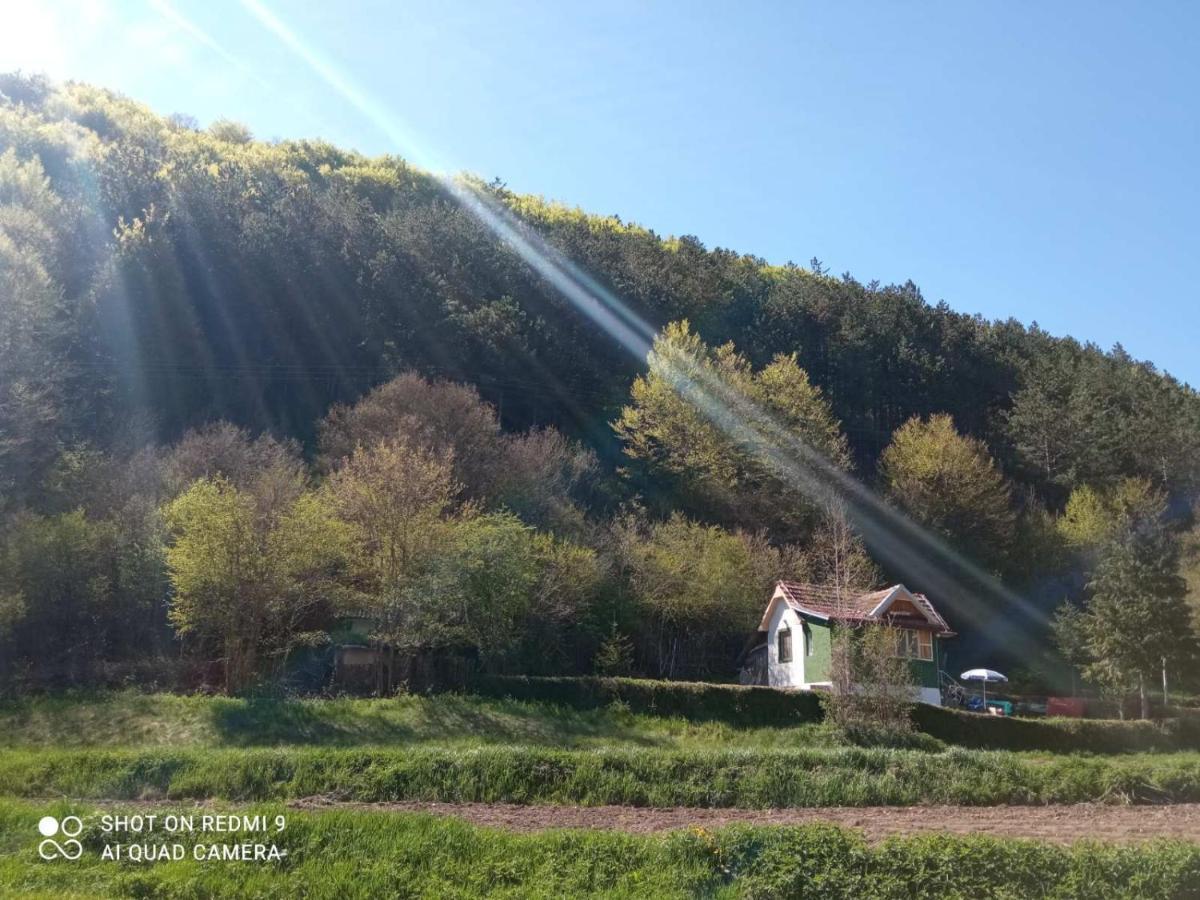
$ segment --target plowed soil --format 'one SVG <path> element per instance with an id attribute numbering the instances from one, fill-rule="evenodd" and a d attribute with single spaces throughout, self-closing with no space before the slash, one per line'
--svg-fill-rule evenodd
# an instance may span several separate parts
<path id="1" fill-rule="evenodd" d="M 617 830 L 634 833 L 652 833 L 696 826 L 711 829 L 737 823 L 760 825 L 793 825 L 828 823 L 860 830 L 868 841 L 877 842 L 889 836 L 936 832 L 1036 839 L 1064 844 L 1087 840 L 1115 843 L 1129 843 L 1165 837 L 1200 842 L 1200 803 L 1153 806 L 1073 805 L 973 807 L 953 806 L 805 808 L 772 810 L 686 808 L 647 808 L 616 806 L 584 807 L 568 806 L 418 802 L 351 804 L 320 798 L 311 798 L 292 804 L 298 808 L 317 809 L 352 808 L 402 812 L 421 812 L 459 818 L 474 824 L 522 832 L 564 828 Z"/>

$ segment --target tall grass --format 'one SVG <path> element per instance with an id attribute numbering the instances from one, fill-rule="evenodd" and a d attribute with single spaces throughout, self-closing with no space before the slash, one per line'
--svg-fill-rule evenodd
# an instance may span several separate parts
<path id="1" fill-rule="evenodd" d="M 437 800 L 448 801 L 766 808 L 775 807 L 897 805 L 944 803 L 975 805 L 1092 802 L 1200 802 L 1200 755 L 1041 758 L 1001 752 L 954 750 L 939 754 L 900 750 L 860 749 L 649 751 L 629 750 L 559 751 L 542 748 L 493 746 L 468 749 L 358 750 L 327 749 L 8 751 L 0 754 L 0 794 L 18 797 L 155 798 L 215 798 L 262 801 L 322 795 L 359 801 Z"/>
<path id="2" fill-rule="evenodd" d="M 150 837 L 151 842 L 181 843 L 188 851 L 180 862 L 122 863 L 99 860 L 101 846 L 114 839 L 101 833 L 96 810 L 78 805 L 48 806 L 0 800 L 0 894 L 6 897 L 303 897 L 307 898 L 446 897 L 571 898 L 575 897 L 732 898 L 927 898 L 974 897 L 1173 898 L 1195 896 L 1200 880 L 1200 846 L 1165 841 L 1126 848 L 1085 844 L 1063 847 L 1020 841 L 942 836 L 892 839 L 872 848 L 854 833 L 832 827 L 735 827 L 711 832 L 696 828 L 659 836 L 637 836 L 608 832 L 548 832 L 518 835 L 425 816 L 346 811 L 303 813 L 270 807 L 244 811 L 287 816 L 287 829 L 266 839 L 289 851 L 286 859 L 272 863 L 198 862 L 190 857 L 194 843 L 236 843 L 241 837 L 193 834 Z M 84 856 L 76 862 L 42 862 L 37 859 L 35 822 L 46 813 L 81 815 L 85 822 Z"/>

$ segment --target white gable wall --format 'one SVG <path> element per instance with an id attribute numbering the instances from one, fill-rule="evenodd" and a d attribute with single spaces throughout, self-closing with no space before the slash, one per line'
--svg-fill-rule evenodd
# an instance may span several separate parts
<path id="1" fill-rule="evenodd" d="M 805 655 L 805 648 L 802 625 L 799 615 L 780 598 L 774 605 L 768 624 L 767 643 L 767 665 L 768 685 L 775 687 L 799 687 L 805 683 L 803 668 Z M 778 632 L 784 623 L 790 628 L 792 637 L 792 661 L 788 663 L 780 663 L 778 657 Z"/>

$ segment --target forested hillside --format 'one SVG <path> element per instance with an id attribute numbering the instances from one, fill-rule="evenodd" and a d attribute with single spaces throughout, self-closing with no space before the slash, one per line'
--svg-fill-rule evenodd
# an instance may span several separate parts
<path id="1" fill-rule="evenodd" d="M 1200 395 L 1148 364 L 1012 321 L 991 322 L 927 303 L 916 286 L 867 284 L 811 266 L 777 265 L 507 191 L 501 183 L 472 183 L 661 332 L 649 363 L 630 356 L 431 176 L 394 157 L 370 158 L 317 141 L 260 142 L 231 121 L 202 129 L 184 117 L 165 118 L 98 88 L 6 75 L 0 82 L 0 677 L 28 683 L 167 678 L 164 660 L 193 673 L 216 660 L 231 691 L 279 671 L 297 647 L 320 647 L 345 611 L 367 609 L 392 647 L 473 652 L 492 671 L 640 673 L 728 678 L 776 577 L 840 578 L 848 554 L 856 581 L 905 580 L 904 568 L 881 563 L 831 510 L 770 475 L 759 458 L 691 410 L 655 362 L 681 352 L 768 409 L 793 433 L 1048 614 L 1038 640 L 1054 641 L 1049 614 L 1058 606 L 1058 643 L 1096 685 L 1118 692 L 1193 654 L 1184 575 L 1200 570 L 1192 513 L 1200 482 Z M 987 644 L 982 623 L 954 620 L 955 598 L 941 598 L 967 647 Z M 1139 638 L 1105 650 L 1099 620 Z"/>

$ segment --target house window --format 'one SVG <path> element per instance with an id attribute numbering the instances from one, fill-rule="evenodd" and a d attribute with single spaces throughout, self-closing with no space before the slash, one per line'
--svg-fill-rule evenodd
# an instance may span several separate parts
<path id="1" fill-rule="evenodd" d="M 922 660 L 933 661 L 933 646 L 932 633 L 927 631 L 922 630 L 917 632 L 918 638 L 918 658 Z"/>
<path id="2" fill-rule="evenodd" d="M 778 631 L 777 639 L 778 659 L 780 663 L 792 662 L 792 650 L 791 633 L 790 629 L 785 626 Z"/>
<path id="3" fill-rule="evenodd" d="M 900 629 L 896 632 L 897 646 L 896 655 L 908 658 L 932 661 L 933 657 L 932 642 L 932 634 L 926 630 Z"/>
<path id="4" fill-rule="evenodd" d="M 814 651 L 811 631 L 807 623 L 803 623 L 802 628 L 805 656 L 812 656 Z"/>

